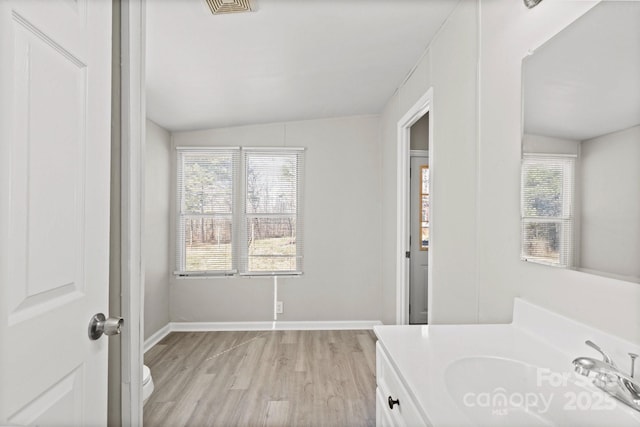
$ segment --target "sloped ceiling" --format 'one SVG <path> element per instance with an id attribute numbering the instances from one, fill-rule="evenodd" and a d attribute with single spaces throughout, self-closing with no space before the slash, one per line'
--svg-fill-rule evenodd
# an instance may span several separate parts
<path id="1" fill-rule="evenodd" d="M 454 0 L 253 0 L 255 12 L 212 16 L 204 0 L 152 0 L 147 2 L 147 47 L 146 62 L 147 112 L 150 119 L 170 130 L 188 130 L 317 118 L 379 113 L 395 90 L 417 62 L 436 33 L 458 2 Z"/>

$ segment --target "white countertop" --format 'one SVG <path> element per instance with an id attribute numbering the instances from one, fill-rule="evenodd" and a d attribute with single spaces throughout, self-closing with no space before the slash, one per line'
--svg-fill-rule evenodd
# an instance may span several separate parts
<path id="1" fill-rule="evenodd" d="M 375 326 L 374 330 L 382 347 L 390 357 L 391 362 L 400 373 L 405 386 L 415 397 L 415 403 L 426 420 L 434 426 L 468 426 L 477 424 L 459 406 L 463 403 L 454 401 L 448 392 L 445 372 L 452 362 L 467 357 L 484 356 L 510 359 L 573 376 L 572 360 L 579 356 L 596 355 L 583 344 L 585 338 L 603 342 L 602 347 L 616 355 L 623 351 L 639 351 L 639 347 L 588 327 L 577 324 L 573 321 L 521 300 L 517 300 L 516 309 L 521 311 L 514 316 L 514 323 L 501 325 L 441 325 L 419 326 Z M 565 337 L 563 331 L 571 333 L 571 338 Z M 628 407 L 630 413 L 638 412 Z M 626 361 L 618 365 L 626 367 Z"/>

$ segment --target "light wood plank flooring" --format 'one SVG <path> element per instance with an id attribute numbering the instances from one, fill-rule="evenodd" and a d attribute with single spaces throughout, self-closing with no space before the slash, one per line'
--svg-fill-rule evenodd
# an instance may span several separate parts
<path id="1" fill-rule="evenodd" d="M 170 426 L 375 426 L 375 335 L 369 331 L 251 331 L 247 332 L 173 332 L 145 354 L 145 363 L 151 370 L 156 389 L 144 408 L 144 427 Z"/>

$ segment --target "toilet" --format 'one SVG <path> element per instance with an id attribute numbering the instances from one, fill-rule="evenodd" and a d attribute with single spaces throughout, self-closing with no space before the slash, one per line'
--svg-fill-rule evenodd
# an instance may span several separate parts
<path id="1" fill-rule="evenodd" d="M 152 380 L 150 369 L 145 365 L 143 365 L 143 383 L 142 381 L 143 387 L 143 404 L 147 402 L 148 399 L 152 393 L 154 389 L 153 378 Z"/>

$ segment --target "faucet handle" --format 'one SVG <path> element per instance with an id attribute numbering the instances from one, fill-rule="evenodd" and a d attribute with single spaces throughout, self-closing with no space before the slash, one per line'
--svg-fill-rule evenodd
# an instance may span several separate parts
<path id="1" fill-rule="evenodd" d="M 638 356 L 638 354 L 632 353 L 628 353 L 631 359 L 631 363 L 630 376 L 633 380 L 634 377 L 635 371 L 635 363 L 636 359 Z"/>
<path id="2" fill-rule="evenodd" d="M 614 367 L 616 366 L 611 357 L 604 352 L 598 345 L 593 342 L 589 340 L 585 340 L 585 344 L 591 347 L 600 353 L 603 357 L 603 361 L 608 364 Z"/>

